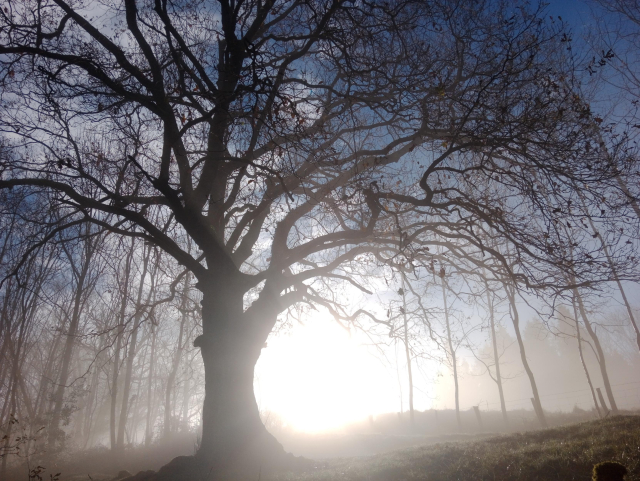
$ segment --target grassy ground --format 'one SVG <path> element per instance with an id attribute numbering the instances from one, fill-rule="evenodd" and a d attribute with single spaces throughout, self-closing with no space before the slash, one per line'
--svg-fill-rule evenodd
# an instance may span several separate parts
<path id="1" fill-rule="evenodd" d="M 608 419 L 571 424 L 546 430 L 534 430 L 513 434 L 493 435 L 486 433 L 481 434 L 417 436 L 370 434 L 357 437 L 358 444 L 364 444 L 362 452 L 380 452 L 396 447 L 395 451 L 368 456 L 338 458 L 310 464 L 315 467 L 306 472 L 287 473 L 276 477 L 277 481 L 389 481 L 416 480 L 442 481 L 505 480 L 579 480 L 590 481 L 593 464 L 612 460 L 624 464 L 629 470 L 627 481 L 640 481 L 640 415 L 612 417 Z M 194 453 L 191 438 L 177 436 L 170 445 L 161 444 L 129 450 L 116 462 L 106 448 L 96 448 L 82 452 L 70 452 L 58 459 L 44 459 L 39 462 L 48 468 L 41 477 L 49 481 L 49 474 L 61 472 L 60 481 L 111 481 L 119 470 L 125 469 L 133 473 L 149 469 L 157 470 L 177 455 Z M 16 466 L 3 481 L 22 481 L 28 478 L 26 466 Z M 351 444 L 334 439 L 335 451 L 350 457 L 356 451 Z M 319 439 L 305 439 L 300 442 L 309 444 Z M 318 453 L 327 451 L 326 447 L 320 446 Z M 36 460 L 32 460 L 32 467 L 37 465 Z M 419 446 L 409 444 L 425 443 Z"/>
<path id="2" fill-rule="evenodd" d="M 640 479 L 640 416 L 617 416 L 608 419 L 581 423 L 557 428 L 505 435 L 482 441 L 438 444 L 421 447 L 415 447 L 371 457 L 331 460 L 319 465 L 312 472 L 283 474 L 275 479 L 279 481 L 299 480 L 304 481 L 376 481 L 427 480 L 431 481 L 512 480 L 582 480 L 587 481 L 591 479 L 591 471 L 594 464 L 605 461 L 618 461 L 629 469 L 628 481 Z"/>

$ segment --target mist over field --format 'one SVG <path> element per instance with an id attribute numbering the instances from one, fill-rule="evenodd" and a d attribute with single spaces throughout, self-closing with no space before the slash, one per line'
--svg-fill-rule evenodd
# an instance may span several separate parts
<path id="1" fill-rule="evenodd" d="M 580 0 L 544 3 L 497 0 L 5 0 L 0 7 L 0 480 L 184 481 L 305 480 L 587 479 L 615 481 L 640 479 L 640 69 L 640 3 L 634 0 Z"/>

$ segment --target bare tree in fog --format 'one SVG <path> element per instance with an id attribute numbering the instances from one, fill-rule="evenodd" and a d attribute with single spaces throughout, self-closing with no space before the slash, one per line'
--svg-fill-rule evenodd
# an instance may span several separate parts
<path id="1" fill-rule="evenodd" d="M 366 292 L 366 260 L 388 261 L 384 253 L 396 245 L 398 215 L 418 220 L 404 226 L 400 243 L 481 252 L 498 261 L 514 300 L 516 287 L 565 290 L 558 267 L 567 264 L 566 255 L 554 246 L 567 241 L 551 221 L 551 214 L 575 195 L 575 184 L 593 187 L 585 194 L 587 204 L 603 203 L 599 193 L 617 189 L 615 166 L 587 147 L 595 134 L 591 111 L 581 103 L 560 27 L 543 21 L 543 11 L 512 7 L 508 2 L 411 1 L 371 2 L 286 0 L 206 3 L 126 0 L 123 5 L 104 5 L 94 14 L 64 0 L 9 0 L 0 14 L 0 63 L 3 91 L 1 130 L 12 135 L 12 156 L 2 166 L 1 188 L 27 194 L 41 190 L 50 194 L 52 204 L 69 222 L 88 222 L 123 238 L 112 332 L 110 435 L 112 448 L 120 447 L 124 429 L 116 433 L 118 393 L 133 279 L 128 269 L 138 242 L 146 241 L 172 258 L 171 271 L 190 270 L 202 295 L 202 335 L 194 341 L 201 351 L 205 372 L 202 438 L 196 461 L 209 472 L 240 471 L 239 476 L 257 475 L 269 466 L 288 462 L 283 449 L 262 423 L 253 391 L 254 367 L 280 313 L 303 302 L 333 308 L 336 319 L 377 318 L 371 311 L 348 312 L 336 304 L 335 282 Z M 585 286 L 603 273 L 588 263 L 583 248 L 577 248 L 572 267 L 576 285 Z M 484 244 L 485 233 L 511 245 L 515 262 L 506 261 L 504 254 Z M 633 265 L 625 263 L 617 269 L 623 277 Z M 543 187 L 551 191 L 544 199 L 539 193 Z"/>
<path id="2" fill-rule="evenodd" d="M 495 375 L 492 374 L 488 366 L 486 366 L 488 373 L 497 386 L 499 395 L 501 409 L 504 421 L 506 425 L 509 425 L 509 421 L 505 401 L 503 389 L 503 379 L 500 370 L 500 357 L 498 351 L 498 344 L 496 339 L 495 318 L 496 311 L 495 307 L 496 303 L 496 294 L 490 287 L 487 278 L 483 276 L 484 285 L 486 293 L 487 305 L 487 310 L 489 317 L 489 326 L 491 334 L 491 341 L 493 353 L 493 364 L 495 372 Z"/>
<path id="3" fill-rule="evenodd" d="M 164 431 L 163 435 L 167 437 L 171 434 L 172 420 L 172 414 L 171 401 L 174 394 L 174 385 L 179 366 L 182 361 L 183 353 L 185 345 L 185 332 L 188 328 L 188 312 L 187 307 L 189 289 L 191 278 L 189 274 L 186 274 L 181 294 L 179 311 L 180 315 L 179 326 L 179 333 L 177 343 L 177 347 L 171 365 L 170 370 L 165 389 L 164 424 Z"/>
<path id="4" fill-rule="evenodd" d="M 149 299 L 152 291 L 148 289 L 146 303 L 143 297 L 146 278 L 149 271 L 149 264 L 150 260 L 154 260 L 157 266 L 160 259 L 151 259 L 155 249 L 150 245 L 143 246 L 142 259 L 142 267 L 139 275 L 138 286 L 135 292 L 135 298 L 133 318 L 133 325 L 129 337 L 129 342 L 127 348 L 125 374 L 122 399 L 118 423 L 117 440 L 116 446 L 121 450 L 124 448 L 124 436 L 130 409 L 129 403 L 133 371 L 133 362 L 138 348 L 137 343 L 138 335 L 143 317 L 144 313 L 144 306 L 149 304 Z M 158 273 L 156 269 L 151 268 L 151 277 Z M 131 269 L 131 264 L 126 269 Z"/>
<path id="5" fill-rule="evenodd" d="M 118 426 L 117 415 L 117 406 L 119 385 L 121 384 L 119 379 L 121 363 L 121 357 L 128 302 L 129 298 L 131 269 L 130 269 L 135 251 L 136 239 L 132 236 L 125 256 L 118 265 L 116 283 L 117 281 L 118 301 L 119 305 L 115 311 L 115 323 L 113 330 L 115 337 L 115 341 L 112 365 L 112 375 L 110 381 L 110 390 L 111 394 L 110 409 L 110 444 L 112 452 L 118 452 L 123 443 L 119 442 L 122 438 L 117 431 Z"/>
<path id="6" fill-rule="evenodd" d="M 547 422 L 534 374 L 530 366 L 526 353 L 525 345 L 523 341 L 520 326 L 520 318 L 516 298 L 516 289 L 514 285 L 508 281 L 504 283 L 505 290 L 509 303 L 509 311 L 519 348 L 520 355 L 522 363 L 530 383 L 533 397 L 532 398 L 533 407 L 540 423 L 543 427 L 547 427 Z"/>
<path id="7" fill-rule="evenodd" d="M 71 269 L 71 284 L 70 288 L 73 295 L 64 310 L 64 324 L 60 327 L 64 335 L 64 342 L 62 348 L 62 359 L 52 400 L 54 405 L 48 433 L 50 447 L 56 450 L 56 444 L 62 444 L 64 434 L 59 431 L 65 391 L 69 378 L 72 356 L 77 340 L 82 312 L 94 287 L 100 276 L 100 264 L 95 261 L 95 254 L 102 240 L 100 233 L 92 232 L 92 226 L 89 222 L 78 227 L 76 231 L 69 229 L 64 233 L 74 235 L 75 239 L 65 239 L 60 242 L 61 248 L 67 259 L 67 264 Z"/>
<path id="8" fill-rule="evenodd" d="M 44 250 L 39 250 L 37 255 L 31 256 L 22 263 L 19 275 L 13 276 L 4 283 L 2 294 L 1 318 L 2 324 L 0 353 L 2 357 L 0 368 L 0 382 L 2 386 L 2 403 L 0 411 L 0 424 L 4 432 L 0 447 L 2 458 L 0 473 L 4 478 L 6 471 L 8 454 L 17 453 L 26 449 L 21 440 L 31 435 L 28 423 L 19 424 L 21 419 L 26 420 L 35 418 L 34 400 L 27 386 L 28 379 L 22 374 L 31 370 L 24 368 L 29 365 L 29 355 L 32 354 L 33 338 L 38 334 L 35 328 L 41 314 L 38 308 L 45 294 L 47 283 L 55 273 L 57 257 Z M 7 247 L 16 240 L 5 237 L 3 245 L 3 255 L 10 257 L 17 252 L 7 252 Z M 11 217 L 11 230 L 20 228 L 14 225 L 16 217 Z M 9 232 L 18 237 L 18 231 Z M 23 235 L 30 233 L 22 231 Z M 15 431 L 20 432 L 16 437 Z"/>
<path id="9" fill-rule="evenodd" d="M 596 37 L 591 40 L 593 55 L 589 68 L 592 74 L 596 73 L 619 94 L 619 101 L 613 108 L 611 130 L 615 130 L 614 136 L 619 138 L 612 150 L 614 155 L 619 151 L 624 162 L 621 163 L 621 174 L 617 179 L 619 186 L 629 202 L 637 221 L 640 217 L 640 192 L 637 188 L 639 175 L 638 166 L 637 134 L 633 131 L 637 129 L 639 117 L 638 104 L 640 100 L 640 77 L 637 69 L 638 49 L 640 42 L 640 4 L 635 0 L 630 1 L 614 0 L 594 0 L 594 4 L 602 8 L 607 14 L 594 19 L 598 28 Z M 627 295 L 618 275 L 614 264 L 611 264 L 613 275 L 624 302 L 630 322 L 636 334 L 636 342 L 640 350 L 640 332 Z M 638 241 L 637 236 L 630 235 L 629 243 Z M 603 249 L 608 250 L 603 238 Z M 586 214 L 591 223 L 593 218 Z M 607 258 L 611 257 L 607 251 Z"/>
<path id="10" fill-rule="evenodd" d="M 414 403 L 414 392 L 412 368 L 412 361 L 411 348 L 409 342 L 409 332 L 405 284 L 405 276 L 403 272 L 401 272 L 401 285 L 399 292 L 402 298 L 402 304 L 401 311 L 403 319 L 403 341 L 405 349 L 405 355 L 407 366 L 408 385 L 409 395 L 409 406 L 410 420 L 412 428 L 415 428 Z"/>
<path id="11" fill-rule="evenodd" d="M 451 357 L 451 363 L 454 381 L 454 393 L 456 418 L 460 431 L 462 427 L 460 417 L 459 389 L 458 376 L 458 364 L 456 356 L 457 346 L 454 347 L 451 331 L 451 324 L 449 314 L 449 309 L 447 295 L 447 288 L 445 280 L 446 274 L 446 268 L 441 266 L 438 274 L 441 280 L 441 286 L 443 302 L 446 331 L 446 336 L 449 356 Z"/>
<path id="12" fill-rule="evenodd" d="M 573 315 L 573 319 L 575 326 L 575 332 L 581 364 L 585 374 L 594 405 L 600 418 L 605 414 L 601 409 L 597 399 L 595 390 L 588 370 L 583 351 L 581 331 L 575 297 L 575 294 L 572 298 Z M 560 315 L 564 318 L 568 317 L 560 310 Z"/>

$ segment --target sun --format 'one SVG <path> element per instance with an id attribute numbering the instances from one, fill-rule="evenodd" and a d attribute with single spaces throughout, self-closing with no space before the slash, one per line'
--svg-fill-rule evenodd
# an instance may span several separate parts
<path id="1" fill-rule="evenodd" d="M 363 345 L 357 335 L 346 331 L 330 318 L 317 315 L 296 326 L 288 335 L 273 335 L 263 352 L 256 368 L 256 396 L 261 409 L 276 412 L 294 429 L 307 432 L 319 432 L 337 429 L 350 422 L 365 418 L 369 415 L 397 410 L 397 394 L 392 374 L 373 354 L 371 349 Z"/>

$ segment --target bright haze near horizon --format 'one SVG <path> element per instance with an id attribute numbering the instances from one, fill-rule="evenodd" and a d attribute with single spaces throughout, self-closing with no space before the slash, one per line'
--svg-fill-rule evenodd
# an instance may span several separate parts
<path id="1" fill-rule="evenodd" d="M 285 428 L 312 433 L 340 430 L 350 424 L 382 413 L 408 412 L 408 388 L 404 347 L 401 342 L 381 342 L 375 347 L 366 335 L 356 330 L 347 331 L 335 322 L 329 314 L 320 312 L 283 332 L 272 334 L 256 367 L 256 397 L 261 411 L 278 415 Z M 536 376 L 545 410 L 567 412 L 577 408 L 591 411 L 593 404 L 578 357 L 575 341 L 553 336 L 540 324 L 534 312 L 519 302 L 524 323 L 523 330 L 528 359 Z M 451 368 L 427 359 L 413 359 L 414 407 L 417 411 L 454 409 L 454 388 Z M 627 344 L 622 344 L 612 336 L 604 340 L 611 357 L 608 361 L 615 392 L 623 409 L 640 408 L 640 383 L 634 373 L 640 372 L 640 356 L 634 349 L 632 336 Z M 530 387 L 521 365 L 510 322 L 503 312 L 497 339 L 504 349 L 501 361 L 507 410 L 531 410 Z M 477 404 L 484 411 L 498 411 L 500 407 L 496 385 L 470 351 L 462 349 L 458 361 L 461 410 L 467 411 Z M 604 323 L 620 324 L 624 314 L 615 298 L 609 301 L 603 313 Z M 600 385 L 595 356 L 586 351 L 587 363 L 596 384 Z M 486 332 L 476 332 L 474 339 L 484 352 L 490 348 Z M 635 299 L 639 298 L 637 286 L 629 285 L 628 293 Z"/>

